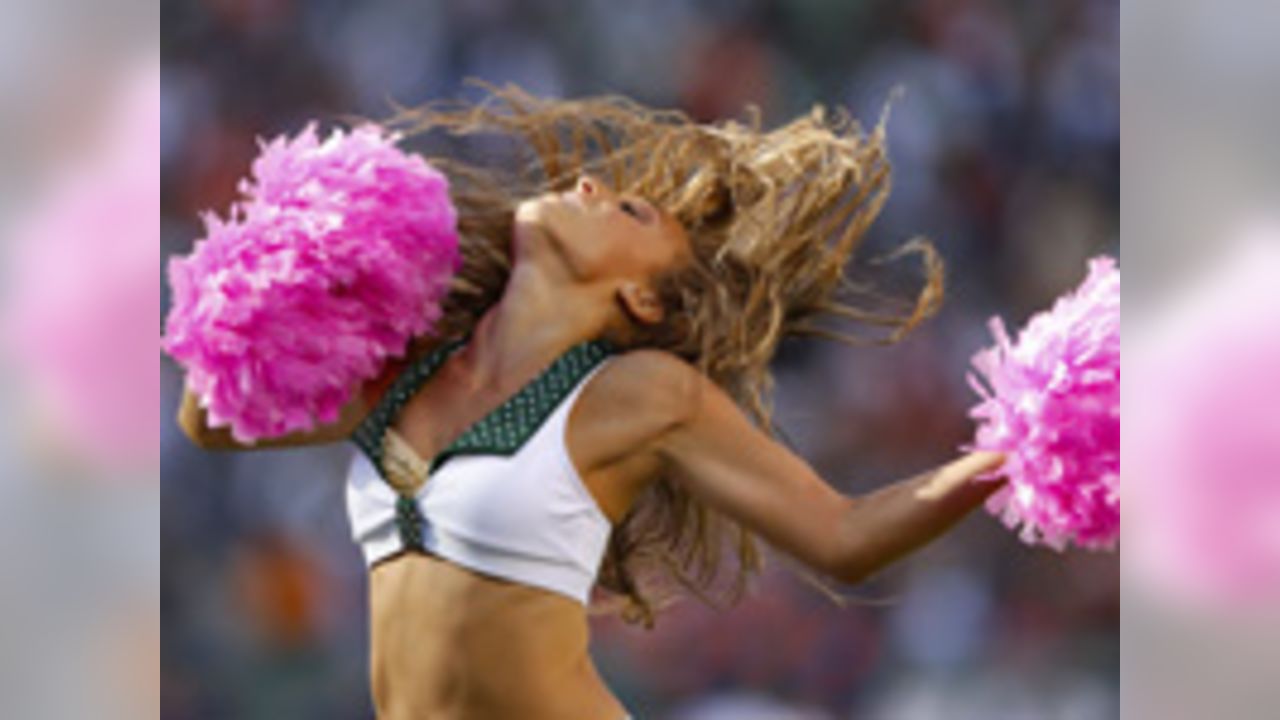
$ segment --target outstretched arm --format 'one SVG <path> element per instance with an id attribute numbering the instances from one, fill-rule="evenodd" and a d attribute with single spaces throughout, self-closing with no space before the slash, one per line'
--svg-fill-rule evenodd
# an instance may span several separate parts
<path id="1" fill-rule="evenodd" d="M 846 582 L 856 583 L 940 536 L 995 492 L 1005 481 L 970 483 L 966 480 L 1000 465 L 1005 458 L 1000 453 L 972 453 L 940 467 L 859 497 L 845 496 L 823 481 L 806 462 L 752 424 L 727 394 L 693 369 L 686 366 L 680 381 L 688 410 L 658 439 L 657 450 L 664 463 L 692 494 L 757 532 L 770 543 L 808 565 Z"/>

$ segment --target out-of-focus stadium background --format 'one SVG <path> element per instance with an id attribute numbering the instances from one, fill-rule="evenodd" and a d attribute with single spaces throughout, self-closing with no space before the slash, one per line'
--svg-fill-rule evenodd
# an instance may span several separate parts
<path id="1" fill-rule="evenodd" d="M 739 116 L 748 102 L 760 106 L 766 126 L 779 124 L 819 102 L 844 105 L 871 126 L 896 84 L 904 87 L 888 122 L 895 189 L 870 241 L 883 246 L 921 233 L 933 239 L 948 263 L 949 297 L 942 313 L 908 340 L 883 350 L 820 342 L 792 343 L 778 359 L 778 423 L 825 478 L 846 492 L 859 493 L 947 461 L 973 431 L 965 409 L 976 400 L 963 381 L 969 356 L 989 341 L 984 321 L 994 313 L 1017 325 L 1081 279 L 1087 256 L 1119 252 L 1119 10 L 1117 1 L 1011 2 L 998 0 L 650 2 L 476 0 L 472 3 L 211 0 L 165 3 L 162 19 L 161 258 L 188 252 L 201 232 L 198 212 L 225 209 L 256 150 L 255 138 L 295 132 L 310 118 L 387 114 L 387 99 L 406 104 L 458 94 L 467 75 L 560 97 L 617 92 L 706 121 Z M 957 530 L 851 593 L 859 599 L 842 609 L 805 584 L 777 557 L 752 600 L 720 615 L 689 601 L 647 632 L 607 619 L 593 621 L 593 653 L 608 683 L 639 718 L 1101 719 L 1119 716 L 1119 570 L 1116 556 L 1028 548 L 981 510 Z M 363 718 L 372 714 L 367 688 L 366 582 L 360 556 L 349 539 L 341 491 L 353 446 L 219 455 L 193 447 L 173 422 L 181 387 L 181 370 L 167 357 L 161 360 L 163 715 L 167 718 Z"/>

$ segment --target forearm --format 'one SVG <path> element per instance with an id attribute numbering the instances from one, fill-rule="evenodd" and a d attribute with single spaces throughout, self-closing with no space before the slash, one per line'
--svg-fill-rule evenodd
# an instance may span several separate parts
<path id="1" fill-rule="evenodd" d="M 833 575 L 853 584 L 860 581 L 938 538 L 979 506 L 1007 481 L 1003 478 L 987 481 L 971 481 L 971 477 L 999 464 L 1000 459 L 970 455 L 935 469 L 890 485 L 863 496 L 851 499 L 840 530 L 840 549 Z"/>
<path id="2" fill-rule="evenodd" d="M 984 501 L 1001 483 L 997 480 L 969 486 L 969 479 L 997 468 L 1005 459 L 1001 453 L 974 452 L 942 467 L 860 497 L 845 496 L 821 478 L 807 462 L 751 424 L 728 394 L 691 367 L 660 365 L 684 369 L 690 382 L 674 384 L 696 388 L 696 393 L 650 390 L 664 385 L 649 381 L 636 383 L 642 394 L 631 404 L 693 409 L 680 414 L 650 441 L 665 469 L 699 500 L 746 527 L 778 549 L 809 566 L 849 582 L 857 582 L 940 535 Z M 659 400 L 668 394 L 678 401 L 660 405 Z M 666 356 L 641 356 L 657 362 Z"/>
<path id="3" fill-rule="evenodd" d="M 228 449 L 245 450 L 262 448 L 262 444 L 249 445 L 236 441 L 228 427 L 210 427 L 207 418 L 207 411 L 199 405 L 198 398 L 188 389 L 184 388 L 182 401 L 177 418 L 179 425 L 187 436 L 198 446 L 207 450 L 224 450 Z"/>
<path id="4" fill-rule="evenodd" d="M 199 405 L 197 397 L 185 388 L 177 420 L 186 435 L 198 446 L 207 450 L 252 450 L 273 449 L 329 443 L 346 439 L 354 428 L 367 412 L 367 404 L 358 393 L 341 410 L 339 419 L 333 423 L 319 426 L 313 430 L 298 431 L 277 437 L 261 438 L 251 444 L 236 440 L 228 426 L 210 427 L 207 418 L 207 411 Z"/>

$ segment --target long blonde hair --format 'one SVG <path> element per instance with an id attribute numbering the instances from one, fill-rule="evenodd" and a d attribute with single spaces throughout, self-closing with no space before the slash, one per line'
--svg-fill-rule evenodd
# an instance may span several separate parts
<path id="1" fill-rule="evenodd" d="M 451 145 L 446 153 L 423 155 L 448 176 L 458 212 L 464 266 L 455 279 L 436 338 L 462 336 L 499 298 L 511 270 L 510 240 L 515 203 L 534 194 L 568 189 L 581 172 L 591 172 L 621 191 L 642 195 L 674 215 L 687 230 L 694 252 L 694 261 L 654 279 L 667 307 L 667 322 L 638 336 L 637 344 L 665 349 L 692 363 L 733 398 L 759 426 L 772 434 L 770 362 L 784 336 L 818 335 L 860 344 L 894 343 L 938 309 L 943 295 L 943 264 L 930 243 L 916 238 L 890 254 L 917 253 L 923 259 L 924 285 L 913 300 L 895 300 L 847 274 L 861 240 L 887 198 L 891 183 L 884 136 L 885 115 L 868 134 L 840 108 L 832 113 L 820 105 L 776 130 L 762 131 L 758 109 L 747 107 L 748 122 L 695 123 L 680 111 L 653 109 L 616 94 L 576 99 L 540 99 L 510 84 L 501 88 L 469 79 L 486 92 L 480 101 L 438 100 L 414 107 L 396 106 L 391 117 L 378 121 L 408 138 L 443 129 Z M 652 627 L 658 612 L 687 591 L 716 608 L 737 602 L 764 564 L 752 532 L 695 499 L 673 478 L 658 477 L 613 531 L 597 585 L 612 596 L 593 601 L 592 613 L 620 610 L 623 619 Z M 731 584 L 716 591 L 727 544 L 735 558 Z M 497 159 L 462 159 L 490 148 L 474 142 L 486 135 L 501 144 Z M 879 330 L 874 334 L 856 333 L 844 325 Z"/>

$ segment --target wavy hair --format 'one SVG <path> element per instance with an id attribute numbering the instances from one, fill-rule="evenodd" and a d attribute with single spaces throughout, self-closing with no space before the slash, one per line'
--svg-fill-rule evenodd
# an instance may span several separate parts
<path id="1" fill-rule="evenodd" d="M 779 436 L 771 420 L 773 381 L 769 367 L 781 341 L 788 336 L 815 335 L 858 344 L 892 344 L 937 311 L 943 296 L 943 264 L 930 242 L 917 238 L 866 264 L 868 269 L 908 252 L 921 255 L 925 280 L 913 298 L 890 298 L 868 282 L 854 282 L 855 252 L 891 189 L 885 142 L 885 114 L 869 134 L 841 108 L 831 112 L 820 105 L 778 129 L 762 130 L 758 108 L 748 105 L 746 122 L 696 123 L 681 111 L 653 109 L 617 94 L 573 99 L 538 98 L 511 84 L 500 87 L 469 78 L 484 91 L 481 100 L 442 99 L 411 107 L 394 105 L 391 117 L 377 121 L 409 138 L 442 130 L 449 146 L 443 154 L 422 154 L 449 177 L 457 210 L 464 263 L 445 303 L 445 313 L 435 336 L 410 350 L 411 355 L 442 339 L 463 336 L 500 297 L 511 270 L 510 241 L 515 204 L 533 194 L 570 189 L 581 172 L 590 172 L 620 191 L 642 195 L 676 217 L 686 229 L 693 249 L 693 261 L 653 279 L 667 309 L 663 324 L 637 333 L 634 345 L 665 349 L 687 360 L 728 393 L 763 430 Z M 703 504 L 672 478 L 657 477 L 613 531 L 597 584 L 609 595 L 593 598 L 591 613 L 618 611 L 625 621 L 653 627 L 657 613 L 687 592 L 716 608 L 739 601 L 764 563 L 753 532 Z M 732 556 L 733 572 L 723 573 L 726 556 Z"/>

